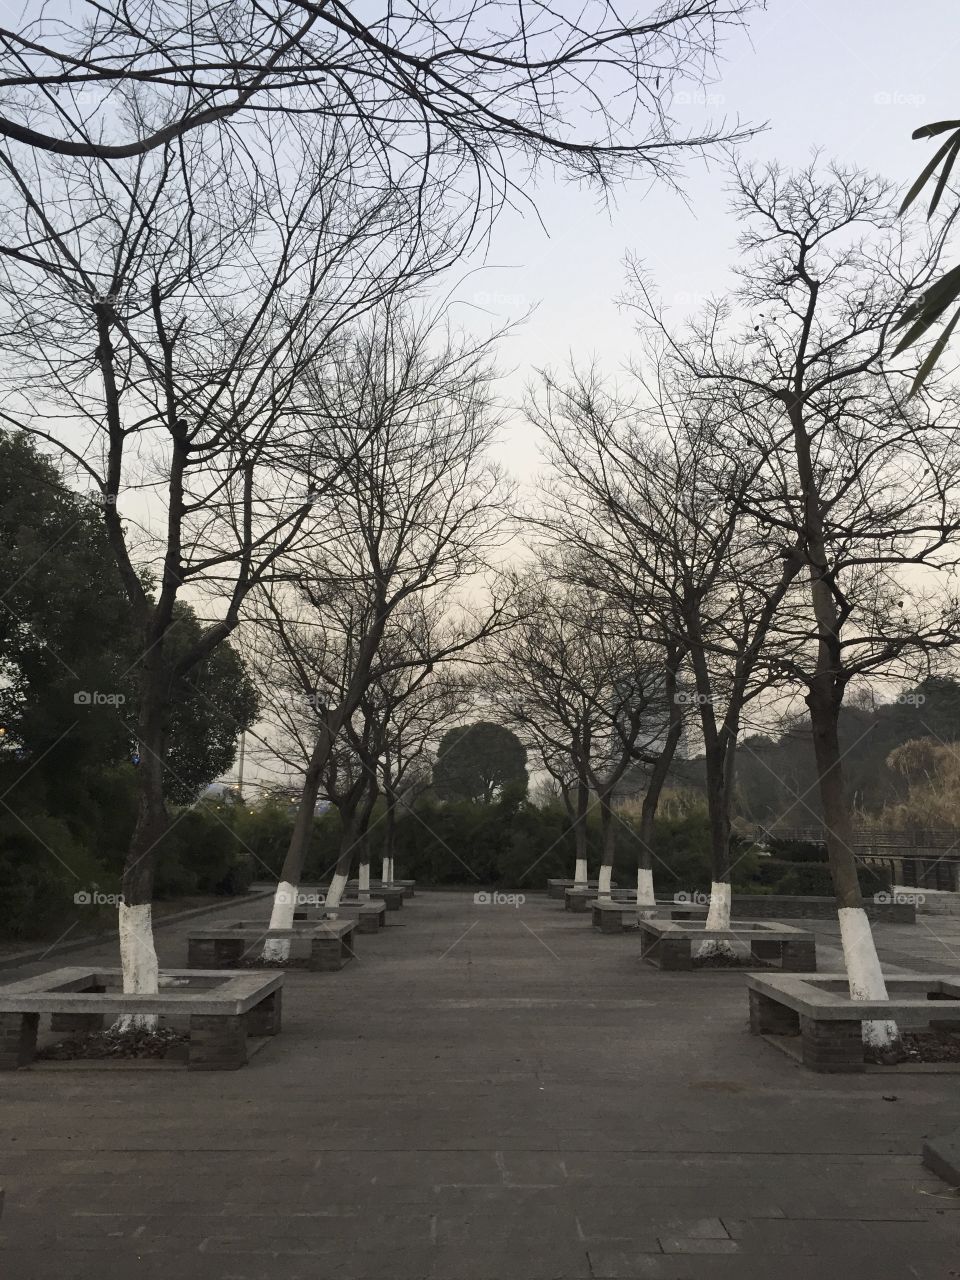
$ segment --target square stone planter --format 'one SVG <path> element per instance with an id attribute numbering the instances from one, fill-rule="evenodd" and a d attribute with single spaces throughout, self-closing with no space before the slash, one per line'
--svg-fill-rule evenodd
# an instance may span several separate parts
<path id="1" fill-rule="evenodd" d="M 598 879 L 589 880 L 584 884 L 577 885 L 575 879 L 561 878 L 548 878 L 547 883 L 547 892 L 549 897 L 562 901 L 566 889 L 577 887 L 592 890 L 595 895 L 599 886 Z"/>
<path id="2" fill-rule="evenodd" d="M 354 938 L 357 927 L 355 920 L 329 921 L 298 922 L 289 930 L 272 930 L 258 922 L 240 921 L 220 926 L 194 927 L 188 935 L 188 965 L 192 968 L 220 969 L 233 967 L 245 960 L 259 956 L 266 941 L 272 937 L 290 939 L 292 958 L 305 958 L 309 969 L 316 971 L 337 971 L 355 956 Z"/>
<path id="3" fill-rule="evenodd" d="M 387 905 L 382 899 L 373 897 L 363 902 L 355 896 L 343 897 L 334 917 L 329 915 L 324 902 L 305 904 L 296 908 L 294 915 L 294 924 L 328 922 L 334 919 L 355 921 L 358 933 L 375 933 L 386 926 Z"/>
<path id="4" fill-rule="evenodd" d="M 712 970 L 743 969 L 743 964 L 694 966 L 694 950 L 702 941 L 724 941 L 748 945 L 753 959 L 766 964 L 778 964 L 785 970 L 800 972 L 816 972 L 816 951 L 814 934 L 795 926 L 763 921 L 732 921 L 729 930 L 706 930 L 705 921 L 642 919 L 638 925 L 644 960 L 664 970 L 708 972 Z"/>
<path id="5" fill-rule="evenodd" d="M 387 904 L 382 900 L 372 898 L 366 902 L 353 899 L 343 900 L 337 910 L 337 919 L 355 921 L 359 933 L 375 933 L 386 927 Z M 323 917 L 329 921 L 331 917 Z"/>
<path id="6" fill-rule="evenodd" d="M 371 879 L 369 890 L 372 896 L 384 897 L 384 891 L 392 891 L 401 890 L 405 899 L 414 898 L 415 880 L 396 880 L 385 882 L 379 879 Z M 359 881 L 352 880 L 348 882 L 348 892 L 354 897 L 359 891 Z"/>
<path id="7" fill-rule="evenodd" d="M 233 1070 L 247 1063 L 247 1036 L 271 1036 L 280 1032 L 283 973 L 274 971 L 234 973 L 211 970 L 164 970 L 159 977 L 177 983 L 152 996 L 123 994 L 121 970 L 70 966 L 0 987 L 0 1071 L 30 1066 L 35 1056 L 40 1017 L 48 1014 L 59 1021 L 51 1029 L 94 1031 L 126 1014 L 148 1014 L 189 1020 L 188 1070 Z"/>
<path id="8" fill-rule="evenodd" d="M 960 978 L 956 975 L 897 975 L 886 979 L 889 1001 L 863 1001 L 851 999 L 846 974 L 789 974 L 751 974 L 747 977 L 751 1033 L 768 1037 L 800 1037 L 800 1061 L 811 1070 L 826 1073 L 862 1072 L 865 1068 L 862 1022 L 893 1019 L 903 1031 L 942 1027 L 960 1028 Z"/>
<path id="9" fill-rule="evenodd" d="M 571 886 L 564 889 L 563 896 L 565 910 L 576 913 L 589 913 L 593 901 L 598 899 L 598 887 Z M 629 901 L 630 896 L 627 891 L 612 889 L 610 900 Z"/>
<path id="10" fill-rule="evenodd" d="M 388 911 L 398 911 L 402 909 L 406 892 L 402 885 L 382 885 L 371 885 L 370 895 L 372 899 L 382 901 Z"/>
<path id="11" fill-rule="evenodd" d="M 618 897 L 614 895 L 609 899 L 592 899 L 589 904 L 592 925 L 604 934 L 617 933 L 638 928 L 639 915 L 634 896 Z M 681 920 L 705 918 L 708 908 L 697 904 L 677 904 L 670 902 L 657 902 L 655 906 L 643 908 L 644 917 L 662 920 Z"/>

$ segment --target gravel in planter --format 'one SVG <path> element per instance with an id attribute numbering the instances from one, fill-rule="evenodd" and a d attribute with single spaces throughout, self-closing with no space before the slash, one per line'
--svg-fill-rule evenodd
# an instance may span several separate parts
<path id="1" fill-rule="evenodd" d="M 188 1033 L 161 1027 L 154 1030 L 138 1029 L 119 1031 L 109 1028 L 101 1031 L 71 1035 L 38 1050 L 35 1058 L 62 1061 L 82 1059 L 149 1059 L 176 1058 L 185 1060 L 189 1038 Z"/>
<path id="2" fill-rule="evenodd" d="M 943 1031 L 902 1032 L 899 1048 L 892 1052 L 884 1053 L 869 1049 L 865 1050 L 865 1061 L 878 1065 L 894 1065 L 902 1063 L 960 1063 L 960 1035 Z"/>

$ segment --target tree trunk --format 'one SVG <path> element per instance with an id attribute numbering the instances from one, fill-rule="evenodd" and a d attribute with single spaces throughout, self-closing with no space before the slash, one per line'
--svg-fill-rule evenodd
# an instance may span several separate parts
<path id="1" fill-rule="evenodd" d="M 354 859 L 355 850 L 357 845 L 358 825 L 355 812 L 345 817 L 341 836 L 340 849 L 329 889 L 326 895 L 325 915 L 336 918 L 348 883 Z"/>
<path id="2" fill-rule="evenodd" d="M 638 910 L 644 908 L 654 908 L 656 904 L 653 876 L 653 852 L 656 799 L 652 804 L 648 803 L 649 796 L 644 799 L 641 813 L 639 831 L 640 848 L 638 853 L 636 898 Z"/>
<path id="3" fill-rule="evenodd" d="M 294 825 L 274 899 L 269 927 L 271 929 L 292 929 L 295 909 L 305 861 L 312 836 L 315 813 L 323 772 L 330 750 L 330 732 L 325 724 L 319 732 L 306 773 Z M 263 960 L 269 962 L 282 962 L 290 957 L 290 939 L 267 937 L 261 956 Z"/>
<path id="4" fill-rule="evenodd" d="M 666 676 L 665 691 L 669 708 L 669 727 L 663 747 L 651 772 L 641 809 L 637 871 L 637 906 L 653 908 L 656 904 L 653 876 L 653 862 L 655 850 L 655 821 L 660 797 L 682 733 L 683 725 L 682 713 L 676 698 L 676 668 L 668 663 Z"/>
<path id="5" fill-rule="evenodd" d="M 141 763 L 138 768 L 138 806 L 136 822 L 121 878 L 121 900 L 118 910 L 118 927 L 123 989 L 127 994 L 157 994 L 159 989 L 159 969 L 152 928 L 152 903 L 154 879 L 163 838 L 169 828 L 169 818 L 164 799 L 164 755 L 165 743 L 164 720 L 166 696 L 160 654 L 154 653 L 148 657 L 142 679 L 142 700 L 138 728 Z M 153 1029 L 158 1024 L 156 1015 L 122 1015 L 115 1025 L 118 1030 Z"/>
<path id="6" fill-rule="evenodd" d="M 589 805 L 589 787 L 586 780 L 580 779 L 576 788 L 576 814 L 574 822 L 575 846 L 575 886 L 586 886 L 588 879 L 588 840 L 587 817 Z"/>
<path id="7" fill-rule="evenodd" d="M 397 800 L 396 795 L 391 788 L 386 788 L 385 794 L 384 837 L 382 864 L 382 880 L 384 884 L 392 884 L 394 874 L 393 869 L 396 829 L 396 810 Z"/>
<path id="8" fill-rule="evenodd" d="M 712 745 L 705 753 L 708 810 L 710 825 L 712 878 L 706 926 L 707 930 L 728 930 L 730 926 L 732 897 L 730 861 L 730 787 L 728 783 L 725 757 L 732 754 L 732 747 L 725 748 L 722 740 Z M 715 957 L 734 958 L 736 953 L 731 941 L 721 940 L 702 941 L 696 951 L 697 958 L 703 959 Z"/>
<path id="9" fill-rule="evenodd" d="M 598 884 L 598 898 L 609 898 L 611 894 L 612 873 L 616 843 L 615 819 L 610 802 L 609 792 L 599 796 L 600 802 L 601 831 L 602 839 L 601 862 Z"/>
<path id="10" fill-rule="evenodd" d="M 360 899 L 370 900 L 370 871 L 369 826 L 378 791 L 375 783 L 370 788 L 360 809 L 357 822 L 359 859 L 358 878 L 358 895 Z"/>
<path id="11" fill-rule="evenodd" d="M 812 689 L 808 697 L 829 863 L 835 888 L 842 945 L 851 999 L 886 1000 L 888 995 L 869 920 L 864 910 L 852 845 L 852 823 L 843 785 L 842 762 L 838 733 L 838 709 Z M 899 1040 L 898 1028 L 893 1019 L 863 1022 L 864 1042 L 881 1054 L 893 1053 Z"/>
<path id="12" fill-rule="evenodd" d="M 814 676 L 807 696 L 829 860 L 835 890 L 842 945 L 850 993 L 853 999 L 887 1000 L 888 995 L 871 928 L 862 903 L 852 843 L 852 823 L 844 789 L 838 725 L 844 687 L 840 616 L 831 583 L 824 535 L 820 496 L 805 427 L 803 402 L 798 394 L 788 406 L 804 503 L 804 523 L 812 607 L 817 630 L 817 656 Z M 894 1020 L 863 1022 L 863 1041 L 882 1054 L 894 1055 L 900 1037 Z M 817 299 L 814 285 L 812 303 Z"/>

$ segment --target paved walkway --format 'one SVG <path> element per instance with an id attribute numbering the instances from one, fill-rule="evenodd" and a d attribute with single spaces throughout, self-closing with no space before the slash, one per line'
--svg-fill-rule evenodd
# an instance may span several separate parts
<path id="1" fill-rule="evenodd" d="M 747 1032 L 743 978 L 727 974 L 662 974 L 639 962 L 636 936 L 603 936 L 547 898 L 530 897 L 522 908 L 475 904 L 469 894 L 418 893 L 379 935 L 359 938 L 359 959 L 339 974 L 289 973 L 285 983 L 284 1032 L 240 1072 L 219 1074 L 115 1071 L 28 1071 L 0 1079 L 0 1182 L 8 1188 L 0 1242 L 2 1280 L 542 1280 L 559 1277 L 671 1280 L 940 1280 L 960 1276 L 960 1199 L 919 1167 L 922 1138 L 955 1127 L 960 1116 L 960 1076 L 931 1074 L 814 1076 Z M 929 946 L 923 927 L 885 926 L 882 949 L 902 959 Z M 158 934 L 163 963 L 185 963 L 184 929 L 173 927 Z M 836 937 L 832 925 L 817 925 L 826 957 Z M 939 947 L 960 947 L 938 919 Z"/>

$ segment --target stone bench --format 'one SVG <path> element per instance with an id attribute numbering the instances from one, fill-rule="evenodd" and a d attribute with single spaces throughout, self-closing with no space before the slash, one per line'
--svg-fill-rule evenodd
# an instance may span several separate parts
<path id="1" fill-rule="evenodd" d="M 229 969 L 248 959 L 258 956 L 269 938 L 290 939 L 292 956 L 298 951 L 306 953 L 307 968 L 316 971 L 337 971 L 355 956 L 353 936 L 358 927 L 355 920 L 338 920 L 297 923 L 296 918 L 292 929 L 271 929 L 260 922 L 240 921 L 224 925 L 192 928 L 188 935 L 188 966 L 192 969 Z"/>
<path id="2" fill-rule="evenodd" d="M 614 897 L 597 897 L 590 901 L 591 924 L 602 933 L 622 933 L 624 929 L 635 929 L 639 922 L 636 904 L 636 895 L 629 897 Z M 657 902 L 656 906 L 643 906 L 644 917 L 662 920 L 689 920 L 704 919 L 709 908 L 696 902 Z"/>
<path id="3" fill-rule="evenodd" d="M 728 930 L 707 930 L 704 922 L 697 921 L 642 919 L 638 921 L 643 958 L 664 970 L 694 970 L 694 948 L 704 941 L 721 941 L 748 945 L 752 959 L 766 963 L 779 963 L 783 970 L 795 972 L 816 972 L 816 950 L 814 934 L 795 926 L 763 921 L 732 921 Z"/>
<path id="4" fill-rule="evenodd" d="M 56 1032 L 93 1032 L 129 1013 L 189 1018 L 189 1070 L 232 1070 L 247 1063 L 247 1036 L 273 1036 L 281 1030 L 282 972 L 225 973 L 215 970 L 163 970 L 159 979 L 182 983 L 149 996 L 122 993 L 122 970 L 71 966 L 0 987 L 0 1070 L 14 1070 L 29 1065 L 35 1058 L 40 1015 L 51 1014 L 51 1029 Z"/>
<path id="5" fill-rule="evenodd" d="M 598 889 L 595 884 L 591 886 L 570 886 L 564 889 L 563 895 L 565 910 L 580 913 L 587 913 L 590 909 L 590 903 L 598 897 Z M 635 891 L 611 887 L 610 901 L 635 902 L 636 896 Z"/>
<path id="6" fill-rule="evenodd" d="M 371 885 L 370 893 L 372 898 L 383 902 L 389 911 L 396 911 L 402 909 L 406 891 L 401 885 L 386 886 L 380 885 L 375 888 Z"/>
<path id="7" fill-rule="evenodd" d="M 620 933 L 625 929 L 635 927 L 637 923 L 637 907 L 635 902 L 606 899 L 595 899 L 590 902 L 592 925 L 603 933 Z"/>
<path id="8" fill-rule="evenodd" d="M 295 907 L 294 916 L 294 923 L 330 921 L 336 919 L 355 920 L 359 933 L 375 933 L 386 926 L 386 903 L 380 898 L 372 897 L 363 901 L 354 895 L 343 897 L 334 917 L 329 915 L 324 900 L 324 891 L 312 891 L 303 895 L 306 900 Z"/>
<path id="9" fill-rule="evenodd" d="M 548 878 L 547 883 L 547 892 L 549 897 L 559 900 L 563 900 L 566 889 L 575 887 L 597 891 L 600 883 L 595 879 L 579 884 L 573 879 L 561 878 Z M 612 887 L 616 887 L 614 881 Z"/>
<path id="10" fill-rule="evenodd" d="M 779 975 L 751 974 L 747 977 L 751 1033 L 768 1036 L 799 1036 L 802 1064 L 817 1072 L 855 1072 L 865 1070 L 862 1022 L 893 1019 L 902 1030 L 951 1029 L 960 1031 L 960 978 L 956 975 L 898 975 L 886 979 L 889 1001 L 863 1001 L 850 998 L 847 976 L 841 974 Z"/>
<path id="11" fill-rule="evenodd" d="M 355 921 L 359 933 L 375 933 L 386 927 L 386 915 L 388 908 L 386 902 L 379 898 L 372 898 L 366 901 L 354 899 L 344 899 L 336 910 L 337 917 Z"/>
<path id="12" fill-rule="evenodd" d="M 629 898 L 591 899 L 589 904 L 593 926 L 603 933 L 618 933 L 638 926 L 638 910 L 634 896 Z M 705 917 L 708 907 L 697 904 L 678 904 L 671 902 L 657 902 L 655 906 L 642 908 L 644 914 L 656 919 L 685 920 Z"/>
<path id="13" fill-rule="evenodd" d="M 402 891 L 403 899 L 414 898 L 415 880 L 395 880 L 387 882 L 377 879 L 371 879 L 369 889 L 370 894 L 379 897 L 384 897 L 386 892 L 393 893 L 398 890 Z M 351 879 L 348 883 L 348 890 L 354 897 L 359 891 L 359 882 Z"/>

